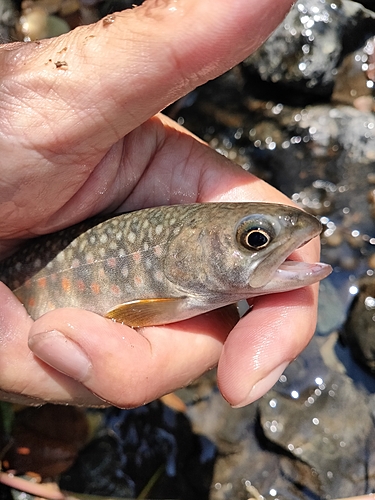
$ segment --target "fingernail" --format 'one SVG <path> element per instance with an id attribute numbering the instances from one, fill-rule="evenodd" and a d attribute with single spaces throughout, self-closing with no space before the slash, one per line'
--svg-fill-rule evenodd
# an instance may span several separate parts
<path id="1" fill-rule="evenodd" d="M 87 376 L 92 366 L 90 360 L 80 347 L 60 332 L 56 330 L 45 332 L 33 335 L 29 340 L 29 347 L 38 358 L 59 371 L 79 381 L 83 381 Z"/>
<path id="2" fill-rule="evenodd" d="M 253 402 L 258 399 L 265 394 L 268 390 L 272 388 L 273 386 L 278 380 L 290 362 L 284 362 L 277 367 L 273 370 L 267 375 L 263 378 L 254 384 L 254 385 L 245 399 L 238 404 L 233 406 L 233 408 L 240 408 L 245 406 Z"/>

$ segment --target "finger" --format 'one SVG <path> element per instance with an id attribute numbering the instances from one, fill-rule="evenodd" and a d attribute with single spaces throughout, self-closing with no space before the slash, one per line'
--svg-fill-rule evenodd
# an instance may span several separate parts
<path id="1" fill-rule="evenodd" d="M 206 202 L 229 202 L 260 201 L 282 203 L 296 206 L 289 198 L 270 185 L 246 171 L 211 148 L 188 131 L 166 116 L 159 114 L 128 135 L 124 140 L 124 154 L 120 161 L 120 172 L 112 191 L 113 201 L 118 211 L 130 211 L 145 207 L 183 203 Z M 91 195 L 87 189 L 87 196 Z"/>
<path id="2" fill-rule="evenodd" d="M 35 355 L 52 367 L 73 378 L 104 400 L 121 407 L 136 407 L 187 384 L 216 364 L 225 338 L 238 320 L 237 310 L 231 307 L 169 326 L 148 328 L 138 331 L 85 311 L 70 309 L 57 310 L 38 319 L 31 328 L 29 344 Z"/>
<path id="3" fill-rule="evenodd" d="M 0 353 L 0 395 L 2 400 L 26 404 L 41 404 L 46 402 L 86 404 L 95 405 L 103 403 L 83 386 L 74 380 L 54 370 L 33 355 L 27 344 L 29 331 L 34 323 L 21 304 L 5 285 L 0 282 L 0 302 L 1 306 L 0 341 L 1 346 Z"/>
<path id="4" fill-rule="evenodd" d="M 255 299 L 253 308 L 249 314 L 244 317 L 232 331 L 225 344 L 218 366 L 218 384 L 223 395 L 232 406 L 240 407 L 248 404 L 259 398 L 275 384 L 286 367 L 299 353 L 306 346 L 314 332 L 316 321 L 316 309 L 315 305 L 317 290 L 316 286 L 279 294 L 266 296 Z"/>
<path id="5" fill-rule="evenodd" d="M 44 131 L 34 148 L 46 155 L 69 152 L 69 163 L 75 163 L 74 158 L 84 154 L 88 161 L 97 162 L 98 157 L 120 138 L 167 105 L 199 85 L 229 69 L 258 47 L 281 21 L 291 4 L 290 0 L 271 1 L 239 0 L 235 2 L 220 0 L 214 2 L 197 0 L 161 1 L 148 0 L 140 7 L 112 15 L 113 23 L 103 20 L 91 26 L 84 26 L 58 38 L 31 44 L 7 46 L 1 52 L 2 83 L 8 112 L 14 94 L 17 108 L 14 113 L 10 132 L 22 130 L 25 134 L 24 140 L 36 138 L 36 128 Z M 19 102 L 28 102 L 28 113 L 18 113 Z"/>

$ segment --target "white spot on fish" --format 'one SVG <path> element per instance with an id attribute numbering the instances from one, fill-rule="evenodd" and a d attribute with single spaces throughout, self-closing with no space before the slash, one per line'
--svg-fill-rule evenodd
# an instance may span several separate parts
<path id="1" fill-rule="evenodd" d="M 159 282 L 162 282 L 163 280 L 163 273 L 160 271 L 156 271 L 154 274 L 154 279 Z"/>
<path id="2" fill-rule="evenodd" d="M 75 258 L 76 259 L 73 259 L 71 267 L 74 268 L 76 268 L 80 266 L 80 262 L 79 259 Z"/>
<path id="3" fill-rule="evenodd" d="M 143 224 L 142 226 L 142 230 L 144 230 L 148 228 L 149 226 L 149 221 L 146 219 Z"/>
<path id="4" fill-rule="evenodd" d="M 115 250 L 117 249 L 117 245 L 116 241 L 111 241 L 109 245 L 109 247 L 111 250 Z"/>
<path id="5" fill-rule="evenodd" d="M 118 256 L 121 257 L 125 257 L 126 255 L 126 253 L 124 249 L 122 248 L 121 247 L 118 251 Z"/>
<path id="6" fill-rule="evenodd" d="M 171 226 L 175 224 L 176 223 L 176 219 L 174 218 L 172 218 L 169 223 L 170 223 Z"/>
<path id="7" fill-rule="evenodd" d="M 163 226 L 162 224 L 158 224 L 155 229 L 156 234 L 159 235 L 163 232 Z"/>
<path id="8" fill-rule="evenodd" d="M 152 265 L 152 262 L 150 258 L 147 258 L 145 261 L 145 265 L 146 269 L 149 269 L 147 270 L 151 269 Z"/>
<path id="9" fill-rule="evenodd" d="M 86 260 L 87 264 L 91 264 L 94 263 L 94 256 L 92 252 L 88 252 L 86 255 Z"/>
<path id="10" fill-rule="evenodd" d="M 106 249 L 104 247 L 100 247 L 98 252 L 101 257 L 105 257 L 106 253 Z"/>
<path id="11" fill-rule="evenodd" d="M 87 243 L 86 239 L 85 241 L 84 239 L 82 242 L 81 240 L 78 251 L 81 253 L 83 253 L 85 250 Z"/>
<path id="12" fill-rule="evenodd" d="M 148 242 L 145 242 L 144 245 L 144 250 L 147 251 L 148 251 L 149 247 L 149 246 Z"/>
<path id="13" fill-rule="evenodd" d="M 108 242 L 108 237 L 106 233 L 102 233 L 100 236 L 100 243 L 105 244 Z"/>
<path id="14" fill-rule="evenodd" d="M 58 262 L 63 262 L 65 260 L 65 256 L 63 252 L 61 252 L 57 254 L 56 258 Z"/>
<path id="15" fill-rule="evenodd" d="M 127 238 L 130 243 L 134 243 L 136 239 L 136 234 L 132 231 L 128 233 Z"/>
<path id="16" fill-rule="evenodd" d="M 96 237 L 93 235 L 91 235 L 89 239 L 89 240 L 92 245 L 96 243 Z"/>
<path id="17" fill-rule="evenodd" d="M 20 271 L 22 268 L 22 264 L 21 262 L 17 262 L 15 265 L 15 269 L 18 271 Z"/>
<path id="18" fill-rule="evenodd" d="M 71 242 L 71 246 L 74 248 L 77 246 L 78 242 L 76 239 Z"/>
<path id="19" fill-rule="evenodd" d="M 50 262 L 48 262 L 46 267 L 48 268 L 46 269 L 52 269 L 53 267 L 53 263 L 51 260 Z"/>
<path id="20" fill-rule="evenodd" d="M 123 233 L 120 231 L 116 233 L 116 240 L 120 241 L 122 239 Z"/>
<path id="21" fill-rule="evenodd" d="M 128 267 L 127 266 L 123 266 L 121 270 L 121 274 L 126 278 L 128 277 L 129 273 Z"/>

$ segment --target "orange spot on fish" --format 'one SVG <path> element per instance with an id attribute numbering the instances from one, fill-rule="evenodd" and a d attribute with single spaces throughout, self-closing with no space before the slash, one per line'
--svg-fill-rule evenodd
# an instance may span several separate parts
<path id="1" fill-rule="evenodd" d="M 61 285 L 64 291 L 67 292 L 70 290 L 71 286 L 71 282 L 68 278 L 64 277 L 61 280 Z"/>
<path id="2" fill-rule="evenodd" d="M 38 280 L 38 286 L 41 288 L 45 288 L 47 284 L 47 279 L 44 277 L 43 277 Z"/>
<path id="3" fill-rule="evenodd" d="M 36 303 L 35 300 L 35 298 L 34 297 L 30 297 L 28 301 L 28 307 L 34 307 Z"/>
<path id="4" fill-rule="evenodd" d="M 79 291 L 84 291 L 86 287 L 85 282 L 84 284 L 83 280 L 78 280 L 77 283 L 77 287 Z"/>
<path id="5" fill-rule="evenodd" d="M 95 282 L 91 284 L 91 289 L 94 294 L 99 294 L 100 292 L 100 287 L 98 283 Z"/>
<path id="6" fill-rule="evenodd" d="M 143 283 L 143 278 L 139 276 L 136 276 L 134 279 L 135 284 L 138 285 L 142 285 Z"/>
<path id="7" fill-rule="evenodd" d="M 116 258 L 112 257 L 110 258 L 108 258 L 107 261 L 108 266 L 112 268 L 115 268 L 117 264 L 117 262 Z"/>
<path id="8" fill-rule="evenodd" d="M 154 252 L 157 257 L 161 257 L 162 253 L 162 249 L 160 245 L 156 245 L 154 248 Z"/>
<path id="9" fill-rule="evenodd" d="M 119 296 L 121 291 L 119 286 L 115 285 L 111 285 L 111 291 L 114 295 Z"/>
<path id="10" fill-rule="evenodd" d="M 133 254 L 133 259 L 135 263 L 139 263 L 141 260 L 141 253 L 138 251 Z"/>

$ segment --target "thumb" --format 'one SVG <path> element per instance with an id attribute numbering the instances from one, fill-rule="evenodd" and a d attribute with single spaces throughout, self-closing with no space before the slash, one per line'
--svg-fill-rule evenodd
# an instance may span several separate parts
<path id="1" fill-rule="evenodd" d="M 55 39 L 26 44 L 15 44 L 2 50 L 0 56 L 4 88 L 17 93 L 16 106 L 20 102 L 28 102 L 29 109 L 34 110 L 32 133 L 39 127 L 44 130 L 42 136 L 47 144 L 53 143 L 53 151 L 80 157 L 92 147 L 97 158 L 119 139 L 160 110 L 189 91 L 224 72 L 242 60 L 259 46 L 282 20 L 291 4 L 291 0 L 262 0 L 239 0 L 235 2 L 202 0 L 148 0 L 138 7 L 108 16 L 94 25 L 80 27 Z M 13 130 L 21 129 L 28 135 L 30 127 L 30 111 L 24 115 L 15 111 L 12 121 Z"/>

